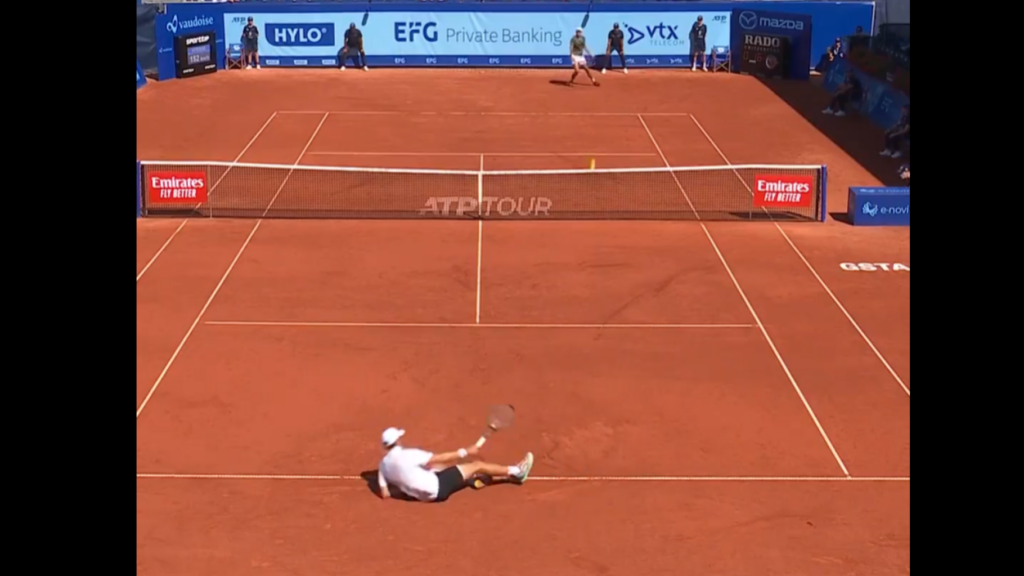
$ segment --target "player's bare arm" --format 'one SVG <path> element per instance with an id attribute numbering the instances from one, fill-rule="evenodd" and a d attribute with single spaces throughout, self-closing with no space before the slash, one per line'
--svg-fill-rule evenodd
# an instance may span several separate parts
<path id="1" fill-rule="evenodd" d="M 470 456 L 474 456 L 479 453 L 479 449 L 475 445 L 470 447 L 460 449 L 456 451 L 434 454 L 428 462 L 428 466 L 432 467 L 436 467 L 454 464 Z"/>

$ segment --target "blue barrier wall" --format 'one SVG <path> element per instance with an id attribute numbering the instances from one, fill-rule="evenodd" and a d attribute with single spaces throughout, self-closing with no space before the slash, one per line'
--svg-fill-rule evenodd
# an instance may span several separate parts
<path id="1" fill-rule="evenodd" d="M 885 129 L 892 128 L 900 119 L 903 105 L 909 105 L 909 98 L 891 85 L 858 70 L 845 60 L 835 60 L 825 71 L 823 75 L 823 85 L 830 93 L 834 93 L 843 82 L 847 71 L 852 70 L 862 84 L 864 95 L 860 105 L 859 114 L 866 116 L 875 124 Z"/>
<path id="2" fill-rule="evenodd" d="M 848 191 L 848 201 L 847 218 L 853 226 L 910 226 L 910 187 L 851 187 Z"/>
<path id="3" fill-rule="evenodd" d="M 366 26 L 362 26 L 370 66 L 514 66 L 519 67 L 566 66 L 568 61 L 567 39 L 581 23 L 589 5 L 582 3 L 400 3 L 373 4 Z M 218 54 L 225 54 L 225 42 L 236 43 L 249 15 L 261 26 L 260 53 L 264 66 L 334 66 L 344 31 L 352 21 L 360 25 L 367 7 L 364 3 L 229 3 L 167 4 L 167 14 L 157 16 L 159 79 L 174 78 L 173 38 L 176 34 L 217 32 Z M 636 2 L 628 3 L 594 3 L 586 30 L 593 53 L 603 54 L 607 33 L 613 22 L 619 22 L 626 31 L 626 51 L 634 67 L 677 67 L 690 65 L 688 30 L 698 14 L 703 16 L 708 26 L 707 48 L 730 45 L 730 22 L 732 9 L 762 10 L 769 2 Z M 810 53 L 823 52 L 836 36 L 849 35 L 857 25 L 870 30 L 873 14 L 873 2 L 770 2 L 774 12 L 809 15 L 813 20 Z"/>
<path id="4" fill-rule="evenodd" d="M 147 81 L 142 68 L 141 64 L 137 59 L 137 90 L 141 88 L 145 85 Z"/>

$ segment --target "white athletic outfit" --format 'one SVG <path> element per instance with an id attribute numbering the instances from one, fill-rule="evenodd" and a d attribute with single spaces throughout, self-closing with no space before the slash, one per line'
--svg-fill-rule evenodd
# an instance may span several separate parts
<path id="1" fill-rule="evenodd" d="M 424 450 L 399 446 L 394 446 L 380 462 L 378 474 L 379 483 L 381 487 L 389 485 L 396 487 L 407 495 L 421 501 L 432 501 L 437 498 L 439 490 L 439 476 L 426 466 L 433 454 Z"/>
<path id="2" fill-rule="evenodd" d="M 573 63 L 577 64 L 582 65 L 586 64 L 586 60 L 585 56 L 579 55 L 572 55 L 571 58 L 573 62 Z"/>

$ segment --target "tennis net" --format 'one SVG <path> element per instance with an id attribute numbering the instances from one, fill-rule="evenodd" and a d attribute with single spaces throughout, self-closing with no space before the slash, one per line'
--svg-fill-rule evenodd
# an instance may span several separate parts
<path id="1" fill-rule="evenodd" d="M 137 168 L 139 216 L 182 216 L 248 218 L 482 219 L 623 220 L 765 220 L 810 221 L 823 220 L 826 210 L 826 168 L 813 165 L 740 165 L 583 170 L 461 171 L 311 166 L 214 162 L 140 161 Z"/>

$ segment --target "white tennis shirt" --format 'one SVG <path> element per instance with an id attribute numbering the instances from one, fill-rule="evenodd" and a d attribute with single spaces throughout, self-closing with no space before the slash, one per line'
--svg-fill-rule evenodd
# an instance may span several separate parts
<path id="1" fill-rule="evenodd" d="M 439 481 L 438 476 L 426 466 L 433 454 L 420 449 L 409 449 L 398 446 L 394 446 L 380 462 L 378 477 L 379 483 L 394 486 L 409 496 L 421 501 L 431 501 L 437 498 L 439 488 Z"/>

